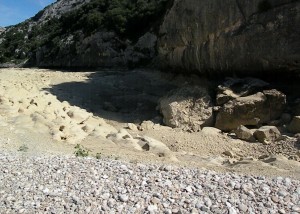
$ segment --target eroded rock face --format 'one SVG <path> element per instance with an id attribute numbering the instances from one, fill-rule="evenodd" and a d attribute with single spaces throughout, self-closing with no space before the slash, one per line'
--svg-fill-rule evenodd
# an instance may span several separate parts
<path id="1" fill-rule="evenodd" d="M 241 125 L 245 125 L 256 126 L 278 119 L 284 111 L 286 103 L 286 96 L 282 93 L 276 89 L 268 90 L 263 90 L 260 92 L 256 92 L 268 85 L 262 81 L 253 79 L 246 79 L 242 81 L 236 81 L 235 84 L 228 84 L 225 82 L 224 86 L 219 86 L 218 91 L 216 103 L 219 104 L 223 104 L 217 113 L 216 122 L 215 126 L 220 129 L 224 131 L 229 131 L 234 130 Z M 251 93 L 255 92 L 254 94 Z"/>
<path id="2" fill-rule="evenodd" d="M 38 13 L 34 18 L 35 19 L 39 22 L 44 22 L 48 20 L 53 18 L 57 18 L 61 17 L 62 14 L 72 11 L 72 10 L 80 8 L 83 4 L 90 2 L 90 0 L 69 0 L 67 1 L 63 0 L 59 0 L 54 3 L 48 6 L 43 10 Z"/>
<path id="3" fill-rule="evenodd" d="M 195 131 L 199 131 L 202 127 L 209 126 L 213 126 L 213 114 L 211 97 L 209 95 L 206 89 L 196 86 L 191 86 L 189 87 L 184 87 L 173 91 L 168 95 L 160 100 L 160 110 L 163 115 L 164 119 L 164 123 L 169 126 L 175 128 L 181 128 L 184 130 Z"/>
<path id="4" fill-rule="evenodd" d="M 233 71 L 237 74 L 257 74 L 268 73 L 265 71 L 272 71 L 273 75 L 276 70 L 283 70 L 292 72 L 299 71 L 300 65 L 300 2 L 293 0 L 255 0 L 251 1 L 231 0 L 226 0 L 222 1 L 214 0 L 209 1 L 203 0 L 175 0 L 174 5 L 166 16 L 160 29 L 159 48 L 159 54 L 163 66 L 179 70 L 192 71 L 196 71 L 199 73 L 213 75 Z"/>

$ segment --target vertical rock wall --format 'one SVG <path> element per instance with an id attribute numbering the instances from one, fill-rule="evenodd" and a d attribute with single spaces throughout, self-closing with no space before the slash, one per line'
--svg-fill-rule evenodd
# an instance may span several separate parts
<path id="1" fill-rule="evenodd" d="M 188 71 L 195 71 L 199 73 L 214 75 L 219 73 L 223 74 L 227 72 L 246 75 L 257 73 L 263 71 L 272 71 L 299 72 L 300 68 L 300 1 L 284 0 L 225 0 L 221 1 L 217 0 L 175 0 L 174 5 L 166 16 L 160 29 L 160 33 L 158 45 L 160 61 L 163 67 Z"/>

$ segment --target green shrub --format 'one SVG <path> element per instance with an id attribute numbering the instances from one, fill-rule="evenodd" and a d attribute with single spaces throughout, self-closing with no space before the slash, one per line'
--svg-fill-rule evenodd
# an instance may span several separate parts
<path id="1" fill-rule="evenodd" d="M 27 152 L 29 148 L 28 147 L 26 144 L 23 144 L 23 145 L 19 147 L 18 151 L 23 152 Z"/>
<path id="2" fill-rule="evenodd" d="M 5 33 L 1 34 L 0 38 L 5 38 L 0 45 L 0 63 L 16 60 L 19 56 L 15 56 L 15 50 L 18 49 L 28 53 L 34 53 L 40 46 L 46 46 L 52 50 L 46 56 L 54 59 L 60 48 L 59 41 L 68 35 L 82 32 L 87 36 L 99 30 L 106 30 L 115 32 L 120 39 L 136 41 L 139 37 L 150 29 L 158 25 L 157 22 L 161 19 L 167 8 L 168 3 L 174 0 L 91 0 L 90 2 L 77 9 L 64 14 L 59 18 L 53 18 L 42 25 L 33 26 L 30 32 L 28 31 L 29 27 L 29 23 L 25 22 L 17 25 Z M 43 15 L 44 11 L 40 11 L 36 16 L 31 19 L 36 21 Z M 24 41 L 25 35 L 29 38 Z"/>
<path id="3" fill-rule="evenodd" d="M 92 151 L 88 149 L 79 144 L 77 144 L 74 148 L 76 149 L 74 153 L 76 157 L 85 157 L 89 156 L 89 152 Z"/>

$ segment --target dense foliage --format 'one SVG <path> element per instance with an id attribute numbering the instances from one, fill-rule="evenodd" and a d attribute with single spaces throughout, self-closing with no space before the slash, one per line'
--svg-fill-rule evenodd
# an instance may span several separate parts
<path id="1" fill-rule="evenodd" d="M 121 39 L 134 40 L 138 38 L 156 24 L 160 19 L 167 9 L 167 5 L 170 0 L 92 0 L 90 2 L 77 9 L 63 15 L 59 19 L 57 18 L 52 19 L 42 25 L 36 25 L 29 30 L 30 21 L 23 23 L 16 27 L 14 27 L 5 33 L 4 36 L 0 36 L 0 63 L 2 63 L 14 59 L 22 59 L 24 56 L 23 52 L 27 57 L 39 47 L 46 45 L 53 47 L 52 55 L 59 46 L 59 41 L 66 35 L 74 34 L 75 38 L 78 32 L 82 32 L 86 36 L 100 30 L 114 31 Z M 37 21 L 44 11 L 39 12 L 31 21 Z M 1 43 L 1 37 L 4 38 Z"/>

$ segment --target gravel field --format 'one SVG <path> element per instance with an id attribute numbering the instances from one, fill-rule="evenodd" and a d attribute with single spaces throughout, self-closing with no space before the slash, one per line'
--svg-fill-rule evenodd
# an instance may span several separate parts
<path id="1" fill-rule="evenodd" d="M 0 152 L 0 213 L 128 213 L 228 213 L 232 214 L 239 213 L 300 213 L 300 181 L 279 177 L 271 179 L 264 177 L 243 176 L 230 173 L 223 174 L 205 170 L 181 168 L 168 165 L 147 165 L 122 162 L 110 159 L 78 158 L 67 156 L 27 156 L 22 153 L 8 153 Z"/>

